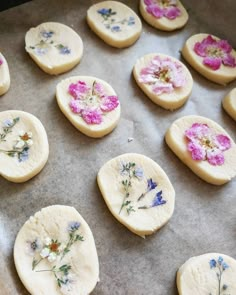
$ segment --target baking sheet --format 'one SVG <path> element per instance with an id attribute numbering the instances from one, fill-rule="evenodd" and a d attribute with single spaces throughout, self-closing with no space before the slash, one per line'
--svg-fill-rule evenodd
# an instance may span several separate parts
<path id="1" fill-rule="evenodd" d="M 236 258 L 235 240 L 236 236 L 236 179 L 221 187 L 210 185 L 201 180 L 186 167 L 169 149 L 164 141 L 164 133 L 174 120 L 185 115 L 197 114 L 211 118 L 223 126 L 235 140 L 236 136 L 235 131 L 236 123 L 221 109 L 221 100 L 232 88 L 236 87 L 236 81 L 225 87 L 208 81 L 188 66 L 194 78 L 194 87 L 191 97 L 185 106 L 174 112 L 167 111 L 154 104 L 143 94 L 134 81 L 131 71 L 136 59 L 148 53 L 155 52 L 165 53 L 178 58 L 184 42 L 190 35 L 202 32 L 210 33 L 229 40 L 232 45 L 236 47 L 233 30 L 236 26 L 235 10 L 236 2 L 232 0 L 220 1 L 211 0 L 205 1 L 182 1 L 190 13 L 190 20 L 184 29 L 171 33 L 161 32 L 151 27 L 143 21 L 143 32 L 137 43 L 126 49 L 115 49 L 105 44 L 88 28 L 85 18 L 87 8 L 98 1 L 78 0 L 36 0 L 0 13 L 1 50 L 8 61 L 11 73 L 11 87 L 8 93 L 0 98 L 0 111 L 11 109 L 23 110 L 32 113 L 41 120 L 47 131 L 50 147 L 50 155 L 48 163 L 40 174 L 25 184 L 13 184 L 0 177 L 0 295 L 28 294 L 16 274 L 12 254 L 15 237 L 20 228 L 28 218 L 43 207 L 55 204 L 73 205 L 84 217 L 92 229 L 95 239 L 100 262 L 100 281 L 92 295 L 144 295 L 178 295 L 175 280 L 176 271 L 189 257 L 209 252 L 220 252 Z M 168 175 L 176 191 L 176 209 L 170 222 L 158 232 L 145 240 L 133 234 L 113 218 L 106 206 L 96 183 L 96 175 L 100 167 L 111 158 L 127 152 L 141 153 L 151 158 L 161 165 Z M 122 114 L 118 127 L 109 135 L 101 139 L 92 139 L 82 134 L 73 127 L 60 111 L 55 100 L 55 88 L 58 81 L 73 75 L 91 75 L 103 79 L 112 85 L 118 94 L 121 102 Z M 59 76 L 51 76 L 41 71 L 24 50 L 24 35 L 29 28 L 47 21 L 57 21 L 72 27 L 84 40 L 84 55 L 80 64 L 71 71 Z M 138 0 L 122 1 L 138 12 Z M 135 138 L 132 142 L 128 142 L 129 137 Z"/>

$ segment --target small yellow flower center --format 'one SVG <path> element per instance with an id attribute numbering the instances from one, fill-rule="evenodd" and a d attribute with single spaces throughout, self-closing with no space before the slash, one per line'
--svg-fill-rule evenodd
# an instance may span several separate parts
<path id="1" fill-rule="evenodd" d="M 158 71 L 155 71 L 154 73 L 154 77 L 159 79 L 164 82 L 167 82 L 167 84 L 170 80 L 170 73 L 168 68 L 166 67 L 163 68 Z"/>
<path id="2" fill-rule="evenodd" d="M 215 146 L 214 142 L 209 139 L 210 138 L 203 137 L 200 141 L 202 146 L 206 148 L 207 149 L 213 149 Z"/>
<path id="3" fill-rule="evenodd" d="M 213 57 L 221 57 L 223 56 L 222 51 L 220 48 L 212 47 L 209 46 L 207 49 L 208 56 L 209 55 Z"/>

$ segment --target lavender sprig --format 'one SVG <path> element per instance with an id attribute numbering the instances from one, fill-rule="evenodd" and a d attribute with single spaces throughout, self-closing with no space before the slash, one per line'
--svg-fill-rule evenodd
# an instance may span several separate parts
<path id="1" fill-rule="evenodd" d="M 222 278 L 223 272 L 229 268 L 229 266 L 220 255 L 218 258 L 218 260 L 212 259 L 209 262 L 210 268 L 213 269 L 215 268 L 218 269 L 218 273 L 217 271 L 216 274 L 218 281 L 218 295 L 221 295 L 223 290 L 223 292 L 228 289 L 228 287 L 225 283 L 221 288 Z"/>

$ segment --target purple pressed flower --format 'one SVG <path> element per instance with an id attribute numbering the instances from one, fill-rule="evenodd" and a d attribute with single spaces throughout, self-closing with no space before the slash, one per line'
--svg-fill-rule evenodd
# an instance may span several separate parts
<path id="1" fill-rule="evenodd" d="M 159 19 L 160 18 L 165 17 L 170 20 L 171 20 L 175 19 L 181 15 L 181 11 L 177 6 L 177 1 L 175 0 L 144 0 L 144 4 L 145 2 L 147 12 L 153 16 L 154 17 Z"/>
<path id="2" fill-rule="evenodd" d="M 28 160 L 29 156 L 29 147 L 25 147 L 22 151 L 23 152 L 18 153 L 18 158 L 19 162 L 26 162 L 24 161 Z"/>
<path id="3" fill-rule="evenodd" d="M 59 53 L 60 51 L 60 54 L 66 55 L 71 53 L 71 50 L 66 46 L 62 46 L 64 47 L 60 48 Z"/>
<path id="4" fill-rule="evenodd" d="M 68 230 L 69 232 L 73 232 L 77 230 L 78 230 L 81 225 L 81 223 L 76 221 L 74 222 L 70 222 L 68 226 Z"/>
<path id="5" fill-rule="evenodd" d="M 3 126 L 4 127 L 12 127 L 14 123 L 12 119 L 6 119 L 5 121 L 4 119 Z"/>
<path id="6" fill-rule="evenodd" d="M 157 187 L 157 183 L 152 181 L 152 178 L 151 178 L 147 180 L 148 184 L 147 188 L 147 192 L 148 192 L 156 188 Z"/>
<path id="7" fill-rule="evenodd" d="M 3 60 L 4 59 L 0 58 L 0 67 L 3 63 Z"/>
<path id="8" fill-rule="evenodd" d="M 110 13 L 110 9 L 103 8 L 97 11 L 99 14 L 108 16 Z"/>
<path id="9" fill-rule="evenodd" d="M 159 95 L 163 93 L 171 93 L 177 88 L 183 87 L 186 83 L 186 78 L 183 67 L 180 62 L 174 61 L 167 57 L 162 57 L 157 55 L 153 58 L 148 66 L 142 69 L 141 69 L 139 81 L 142 83 L 147 84 L 152 86 L 152 90 L 155 94 Z"/>
<path id="10" fill-rule="evenodd" d="M 198 161 L 203 160 L 207 160 L 210 164 L 215 166 L 218 165 L 223 165 L 225 160 L 223 152 L 231 148 L 231 142 L 230 138 L 222 134 L 215 134 L 211 128 L 207 124 L 195 123 L 191 127 L 185 131 L 185 135 L 187 139 L 187 148 L 191 153 L 192 159 Z"/>
<path id="11" fill-rule="evenodd" d="M 213 260 L 210 260 L 209 265 L 210 263 L 210 267 L 211 269 L 216 267 L 217 263 L 215 259 L 211 259 Z"/>
<path id="12" fill-rule="evenodd" d="M 153 200 L 151 207 L 154 207 L 166 204 L 167 201 L 163 199 L 162 195 L 162 191 L 158 192 Z"/>
<path id="13" fill-rule="evenodd" d="M 120 26 L 113 26 L 112 28 L 111 26 L 111 31 L 114 32 L 120 32 L 121 30 Z"/>
<path id="14" fill-rule="evenodd" d="M 52 37 L 54 33 L 53 31 L 42 31 L 41 34 L 43 37 L 47 39 Z"/>
<path id="15" fill-rule="evenodd" d="M 100 124 L 103 120 L 103 113 L 112 111 L 118 107 L 119 101 L 117 96 L 113 96 L 107 95 L 104 88 L 102 84 L 95 81 L 91 87 L 88 86 L 86 82 L 82 81 L 78 81 L 77 83 L 70 83 L 68 90 L 69 94 L 73 96 L 73 99 L 68 103 L 73 113 L 80 115 L 87 124 Z"/>
<path id="16" fill-rule="evenodd" d="M 226 66 L 232 67 L 236 67 L 236 62 L 235 58 L 231 55 L 232 49 L 231 45 L 225 40 L 219 40 L 215 39 L 210 35 L 209 35 L 200 42 L 197 42 L 194 46 L 194 50 L 197 55 L 203 57 L 203 64 L 209 67 L 213 70 L 215 71 L 219 69 L 221 65 L 222 64 Z"/>
<path id="17" fill-rule="evenodd" d="M 134 176 L 138 178 L 139 180 L 143 178 L 143 169 L 141 168 L 137 168 L 136 170 L 135 168 L 134 175 Z"/>

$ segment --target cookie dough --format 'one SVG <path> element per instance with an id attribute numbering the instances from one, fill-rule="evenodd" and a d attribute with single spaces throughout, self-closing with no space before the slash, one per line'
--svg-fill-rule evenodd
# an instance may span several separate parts
<path id="1" fill-rule="evenodd" d="M 6 60 L 2 54 L 1 52 L 0 54 L 0 96 L 6 93 L 8 90 L 10 86 L 10 75 L 8 65 Z"/>
<path id="2" fill-rule="evenodd" d="M 167 144 L 183 163 L 187 165 L 194 173 L 207 182 L 216 185 L 221 185 L 231 180 L 236 174 L 236 144 L 230 136 L 223 128 L 213 121 L 207 118 L 199 116 L 185 116 L 175 121 L 167 131 L 165 137 Z"/>
<path id="3" fill-rule="evenodd" d="M 236 52 L 226 40 L 220 40 L 219 38 L 212 35 L 204 34 L 197 34 L 190 37 L 186 42 L 183 48 L 182 53 L 183 56 L 190 65 L 201 74 L 209 80 L 222 85 L 225 85 L 230 82 L 236 78 Z"/>
<path id="4" fill-rule="evenodd" d="M 121 48 L 128 47 L 135 43 L 140 36 L 142 28 L 142 24 L 139 18 L 135 12 L 127 6 L 119 2 L 115 1 L 105 1 L 92 5 L 87 12 L 87 20 L 88 24 L 93 31 L 106 43 L 114 47 Z"/>
<path id="5" fill-rule="evenodd" d="M 221 295 L 236 294 L 236 283 L 235 279 L 236 275 L 236 260 L 228 256 L 223 254 L 213 253 L 210 253 L 191 258 L 183 265 L 179 268 L 177 275 L 177 284 L 179 295 L 192 295 L 219 294 Z"/>
<path id="6" fill-rule="evenodd" d="M 143 91 L 153 102 L 167 110 L 174 110 L 181 107 L 187 100 L 191 93 L 193 85 L 193 80 L 191 75 L 189 71 L 184 64 L 183 64 L 178 60 L 172 57 L 162 54 L 157 53 L 153 53 L 144 56 L 137 61 L 134 67 L 133 71 L 134 77 L 138 85 Z"/>
<path id="7" fill-rule="evenodd" d="M 225 96 L 225 97 L 222 102 L 223 106 L 223 107 L 228 114 L 236 121 L 236 88 L 232 89 L 229 94 Z"/>
<path id="8" fill-rule="evenodd" d="M 48 160 L 49 150 L 48 141 L 46 132 L 41 122 L 34 116 L 26 112 L 14 110 L 10 110 L 8 111 L 0 112 L 0 175 L 10 181 L 15 182 L 24 182 L 32 178 L 42 170 Z"/>
<path id="9" fill-rule="evenodd" d="M 149 24 L 155 28 L 165 31 L 172 31 L 181 28 L 186 25 L 189 17 L 187 11 L 179 0 L 140 0 L 140 12 L 145 21 Z"/>
<path id="10" fill-rule="evenodd" d="M 166 224 L 173 214 L 175 201 L 175 191 L 168 177 L 159 165 L 149 158 L 139 154 L 129 153 L 131 154 L 124 154 L 113 159 L 108 162 L 99 170 L 97 178 L 99 188 L 106 203 L 113 216 L 131 231 L 136 234 L 142 237 L 152 234 Z"/>
<path id="11" fill-rule="evenodd" d="M 31 295 L 35 295 L 39 294 L 44 295 L 59 295 L 63 294 L 68 295 L 86 295 L 91 293 L 99 280 L 99 266 L 97 253 L 93 235 L 88 225 L 81 215 L 73 207 L 57 205 L 44 208 L 29 219 L 20 230 L 16 238 L 14 249 L 14 260 L 17 272 L 22 282 Z"/>
<path id="12" fill-rule="evenodd" d="M 87 136 L 97 138 L 105 136 L 113 130 L 117 126 L 120 116 L 120 104 L 117 95 L 111 86 L 103 80 L 94 77 L 86 76 L 76 76 L 65 79 L 57 85 L 56 94 L 58 104 L 61 110 L 68 119 L 76 128 Z"/>
<path id="13" fill-rule="evenodd" d="M 78 64 L 82 58 L 83 50 L 83 44 L 81 39 L 79 35 L 73 30 L 69 27 L 63 24 L 54 22 L 46 22 L 48 23 L 43 23 L 34 28 L 32 28 L 26 33 L 25 40 L 25 48 L 31 57 L 42 70 L 49 74 L 54 75 L 60 74 L 68 71 Z"/>

